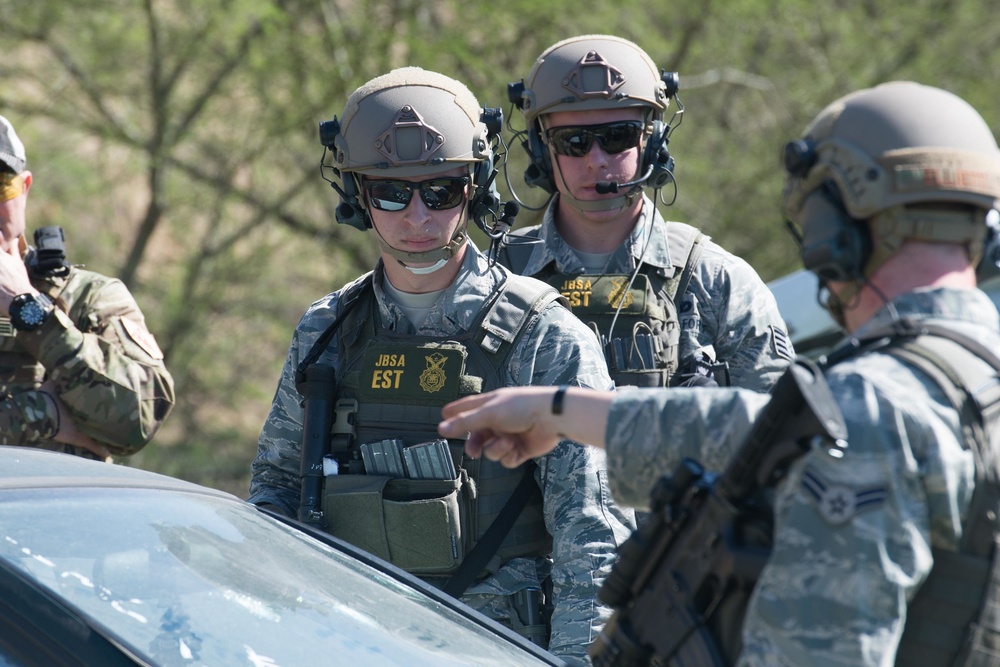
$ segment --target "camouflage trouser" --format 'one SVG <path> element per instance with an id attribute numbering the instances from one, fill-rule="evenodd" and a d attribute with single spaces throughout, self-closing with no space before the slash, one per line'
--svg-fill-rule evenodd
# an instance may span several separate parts
<path id="1" fill-rule="evenodd" d="M 486 616 L 513 630 L 530 641 L 546 649 L 548 648 L 550 628 L 541 590 L 535 587 L 528 587 L 509 595 L 477 594 L 469 594 L 462 597 L 462 601 Z"/>

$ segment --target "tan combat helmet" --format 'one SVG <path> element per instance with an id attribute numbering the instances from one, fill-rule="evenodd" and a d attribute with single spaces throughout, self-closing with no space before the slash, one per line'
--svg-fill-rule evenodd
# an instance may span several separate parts
<path id="1" fill-rule="evenodd" d="M 524 81 L 520 107 L 528 124 L 532 124 L 539 115 L 553 112 L 604 109 L 627 107 L 648 107 L 655 110 L 655 119 L 661 119 L 668 105 L 668 90 L 659 70 L 644 50 L 631 41 L 608 35 L 583 35 L 560 41 L 540 55 Z"/>
<path id="2" fill-rule="evenodd" d="M 850 94 L 826 107 L 806 129 L 804 138 L 787 143 L 783 157 L 787 175 L 783 197 L 784 216 L 802 229 L 802 253 L 804 265 L 824 280 L 855 281 L 870 275 L 908 239 L 968 244 L 973 263 L 978 259 L 986 232 L 987 213 L 1000 205 L 1000 149 L 987 124 L 975 109 L 951 92 L 911 82 L 892 82 Z M 877 231 L 880 244 L 872 249 L 868 224 Z"/>
<path id="3" fill-rule="evenodd" d="M 336 138 L 334 161 L 342 173 L 356 173 L 385 178 L 431 175 L 465 164 L 473 164 L 492 160 L 487 125 L 480 120 L 482 109 L 475 97 L 464 84 L 447 76 L 415 67 L 405 67 L 376 78 L 358 88 L 349 98 L 340 121 L 340 131 Z"/>

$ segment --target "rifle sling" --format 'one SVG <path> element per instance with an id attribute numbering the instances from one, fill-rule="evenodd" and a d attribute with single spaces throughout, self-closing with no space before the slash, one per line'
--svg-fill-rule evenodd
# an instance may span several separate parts
<path id="1" fill-rule="evenodd" d="M 459 599 L 480 573 L 484 570 L 507 536 L 521 512 L 533 498 L 535 494 L 541 491 L 534 478 L 535 463 L 530 462 L 525 465 L 524 475 L 512 494 L 483 536 L 466 556 L 460 566 L 442 588 L 447 594 Z"/>

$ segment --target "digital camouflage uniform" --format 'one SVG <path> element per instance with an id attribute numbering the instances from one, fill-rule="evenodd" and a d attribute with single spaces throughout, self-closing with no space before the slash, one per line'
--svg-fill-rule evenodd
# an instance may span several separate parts
<path id="1" fill-rule="evenodd" d="M 498 573 L 471 586 L 461 600 L 503 622 L 508 617 L 507 595 L 528 587 L 537 587 L 551 573 L 555 605 L 549 650 L 567 660 L 586 662 L 586 650 L 610 612 L 596 601 L 597 592 L 614 559 L 616 549 L 634 527 L 632 513 L 618 510 L 609 496 L 603 453 L 565 441 L 551 454 L 538 460 L 536 475 L 543 492 L 545 523 L 553 539 L 552 558 L 516 558 L 503 565 Z M 253 465 L 249 502 L 273 504 L 294 517 L 300 498 L 300 462 L 303 408 L 294 380 L 295 369 L 333 319 L 341 292 L 336 292 L 314 303 L 302 318 L 295 331 L 270 413 L 259 438 L 258 453 Z M 608 389 L 612 385 L 595 337 L 561 306 L 553 303 L 544 310 L 534 327 L 527 330 L 511 353 L 507 367 L 500 370 L 502 385 L 569 385 Z M 502 267 L 489 267 L 486 259 L 470 244 L 457 279 L 439 298 L 421 328 L 415 331 L 400 309 L 388 299 L 381 284 L 384 279 L 381 261 L 375 270 L 374 290 L 382 326 L 391 331 L 416 335 L 456 336 L 474 324 L 487 296 L 495 289 Z M 318 361 L 337 365 L 336 336 Z"/>
<path id="2" fill-rule="evenodd" d="M 688 288 L 677 301 L 680 335 L 678 354 L 681 370 L 700 349 L 711 348 L 717 361 L 727 363 L 731 384 L 761 392 L 767 392 L 793 359 L 793 351 L 773 295 L 748 263 L 708 240 L 695 267 Z M 687 257 L 668 245 L 667 226 L 678 225 L 691 228 L 683 223 L 665 221 L 650 199 L 645 197 L 640 219 L 626 241 L 613 253 L 605 274 L 631 274 L 641 256 L 644 265 L 666 277 L 682 270 Z M 557 194 L 546 210 L 541 225 L 518 230 L 515 235 L 539 236 L 544 242 L 531 246 L 533 250 L 522 274 L 541 278 L 544 273 L 571 274 L 586 273 L 579 257 L 561 237 L 555 227 L 553 216 L 559 199 Z M 644 253 L 651 218 L 653 234 Z M 629 332 L 617 330 L 613 336 L 626 336 Z"/>
<path id="3" fill-rule="evenodd" d="M 31 279 L 35 288 L 51 297 L 57 307 L 44 326 L 33 332 L 15 332 L 8 317 L 0 316 L 0 444 L 39 447 L 97 459 L 89 450 L 52 441 L 60 425 L 53 403 L 38 389 L 44 380 L 52 380 L 80 431 L 118 455 L 134 454 L 150 441 L 174 405 L 174 387 L 160 351 L 135 300 L 121 281 L 72 266 L 67 275 Z"/>
<path id="4" fill-rule="evenodd" d="M 892 665 L 907 616 L 907 606 L 934 566 L 931 547 L 955 551 L 975 484 L 973 456 L 962 438 L 958 415 L 935 383 L 897 358 L 878 351 L 870 351 L 833 366 L 826 376 L 848 426 L 848 446 L 842 459 L 817 449 L 800 458 L 777 490 L 774 551 L 754 591 L 745 621 L 740 666 Z M 614 497 L 625 505 L 644 503 L 659 474 L 671 470 L 682 457 L 694 458 L 719 471 L 740 444 L 768 396 L 743 391 L 674 390 L 654 393 L 620 392 L 611 410 L 607 432 L 607 457 Z M 989 297 L 979 290 L 921 288 L 892 301 L 900 318 L 936 323 L 973 337 L 992 350 L 1000 349 L 1000 318 Z M 885 308 L 854 335 L 859 338 L 891 321 L 889 308 Z"/>

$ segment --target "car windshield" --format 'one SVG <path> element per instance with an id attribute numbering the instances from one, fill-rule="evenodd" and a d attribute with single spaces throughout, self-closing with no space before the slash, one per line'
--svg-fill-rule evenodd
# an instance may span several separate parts
<path id="1" fill-rule="evenodd" d="M 313 664 L 378 665 L 536 665 L 542 662 L 447 606 L 333 548 L 230 498 L 150 489 L 19 489 L 16 500 L 0 498 L 0 557 L 74 605 L 120 642 L 159 665 L 242 665 L 265 666 Z"/>

